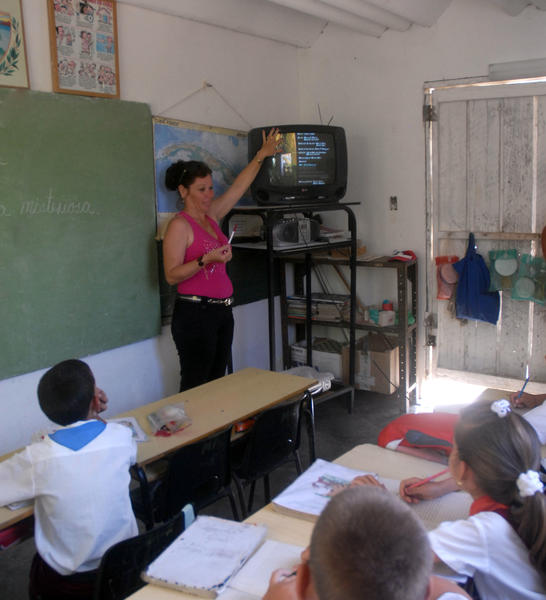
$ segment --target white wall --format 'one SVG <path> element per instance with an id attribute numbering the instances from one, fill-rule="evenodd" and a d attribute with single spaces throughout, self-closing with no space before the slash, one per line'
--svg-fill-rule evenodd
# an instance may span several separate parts
<path id="1" fill-rule="evenodd" d="M 379 39 L 367 38 L 330 25 L 310 50 L 298 51 L 288 46 L 119 4 L 118 13 L 121 90 L 123 99 L 148 102 L 155 115 L 209 81 L 243 117 L 244 121 L 211 90 L 203 91 L 169 111 L 166 116 L 202 123 L 242 129 L 268 122 L 318 122 L 317 102 L 325 122 L 333 115 L 333 124 L 345 126 L 348 135 L 350 179 L 347 199 L 363 202 L 356 210 L 360 237 L 372 253 L 386 253 L 396 249 L 414 249 L 423 262 L 425 243 L 424 142 L 421 115 L 423 81 L 487 74 L 488 63 L 546 56 L 546 13 L 529 7 L 519 17 L 509 17 L 491 4 L 477 0 L 455 0 L 434 28 L 415 27 L 404 33 L 388 32 Z M 177 388 L 177 361 L 168 330 L 159 337 L 87 359 L 111 400 L 110 415 L 175 392 Z M 35 388 L 42 371 L 0 382 L 0 409 L 3 416 L 0 432 L 0 454 L 25 444 L 33 431 L 45 425 L 35 399 Z M 268 367 L 266 302 L 236 310 L 235 367 L 252 366 Z M 23 0 L 31 89 L 51 91 L 46 2 Z M 359 274 L 359 292 L 366 303 L 380 301 L 387 292 Z M 395 213 L 388 211 L 388 198 L 393 194 L 399 197 L 399 210 Z M 420 301 L 423 306 L 424 268 L 420 272 Z"/>
<path id="2" fill-rule="evenodd" d="M 121 99 L 148 103 L 154 116 L 201 87 L 204 81 L 210 82 L 227 102 L 211 89 L 201 91 L 163 115 L 199 123 L 243 130 L 269 122 L 292 122 L 298 118 L 298 92 L 297 51 L 294 47 L 172 17 L 118 3 L 118 22 Z M 86 358 L 94 372 L 98 383 L 109 395 L 111 407 L 106 417 L 177 392 L 179 379 L 177 355 L 167 327 L 159 337 Z M 49 425 L 38 406 L 35 391 L 43 370 L 0 382 L 0 412 L 4 415 L 0 427 L 0 455 L 28 443 L 32 432 Z M 246 366 L 269 367 L 267 322 L 267 301 L 235 308 L 236 330 L 233 349 L 235 369 Z M 50 92 L 52 88 L 46 3 L 33 0 L 22 0 L 31 89 Z"/>
<path id="3" fill-rule="evenodd" d="M 425 160 L 424 129 L 422 121 L 423 82 L 486 75 L 489 64 L 546 56 L 546 12 L 528 6 L 518 17 L 510 17 L 488 2 L 480 0 L 454 0 L 436 25 L 430 28 L 415 26 L 403 33 L 388 31 L 379 39 L 368 38 L 329 26 L 325 33 L 310 50 L 300 51 L 301 98 L 302 121 L 316 119 L 318 103 L 325 121 L 334 115 L 333 124 L 345 127 L 348 139 L 349 163 L 349 184 L 346 200 L 361 201 L 360 207 L 354 207 L 357 217 L 359 237 L 373 254 L 389 254 L 396 249 L 414 249 L 421 262 L 419 277 L 419 303 L 422 311 L 424 306 L 425 218 Z M 365 304 L 380 302 L 385 297 L 393 297 L 394 277 L 388 286 L 382 283 L 378 273 L 358 269 L 358 292 Z M 389 196 L 398 196 L 399 211 L 389 211 Z M 421 326 L 418 347 L 419 356 L 423 354 Z"/>

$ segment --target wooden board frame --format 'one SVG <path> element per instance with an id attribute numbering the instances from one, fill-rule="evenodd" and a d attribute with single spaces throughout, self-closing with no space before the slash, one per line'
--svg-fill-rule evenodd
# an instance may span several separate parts
<path id="1" fill-rule="evenodd" d="M 0 51 L 0 86 L 25 88 L 29 88 L 29 81 L 26 48 L 21 0 L 0 0 L 0 17 L 3 27 L 7 28 L 9 24 L 10 34 L 9 43 L 7 47 L 3 48 L 4 52 Z"/>
<path id="2" fill-rule="evenodd" d="M 53 88 L 55 92 L 99 97 L 120 98 L 116 0 L 47 0 L 48 6 L 50 48 Z"/>

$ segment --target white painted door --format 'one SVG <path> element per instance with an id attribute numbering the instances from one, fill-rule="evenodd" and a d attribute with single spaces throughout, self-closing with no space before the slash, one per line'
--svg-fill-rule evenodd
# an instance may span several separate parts
<path id="1" fill-rule="evenodd" d="M 524 379 L 527 367 L 532 381 L 546 381 L 546 308 L 533 302 L 513 300 L 509 292 L 501 292 L 501 314 L 497 326 L 475 321 L 461 321 L 450 314 L 447 301 L 437 300 L 435 256 L 445 255 L 464 256 L 469 232 L 474 232 L 479 252 L 488 261 L 488 250 L 516 248 L 519 254 L 528 253 L 541 256 L 539 233 L 546 224 L 546 94 L 545 86 L 536 86 L 455 87 L 427 90 L 426 101 L 432 108 L 433 120 L 426 123 L 427 141 L 428 250 L 427 281 L 427 370 L 429 375 L 445 369 L 490 376 L 482 381 L 501 387 L 507 381 Z"/>

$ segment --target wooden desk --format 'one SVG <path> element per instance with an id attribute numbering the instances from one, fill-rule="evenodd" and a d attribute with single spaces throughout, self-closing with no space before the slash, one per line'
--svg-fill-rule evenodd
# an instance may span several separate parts
<path id="1" fill-rule="evenodd" d="M 366 444 L 355 447 L 347 453 L 338 458 L 335 462 L 351 468 L 375 472 L 384 477 L 398 479 L 413 475 L 419 477 L 425 477 L 438 472 L 439 467 L 437 463 L 402 454 L 370 444 Z M 268 538 L 305 547 L 309 544 L 313 526 L 312 522 L 297 518 L 288 516 L 275 511 L 270 504 L 249 517 L 246 521 L 251 523 L 264 524 L 268 527 Z M 196 596 L 182 592 L 149 584 L 130 596 L 128 600 L 195 600 Z"/>
<path id="2" fill-rule="evenodd" d="M 137 451 L 137 463 L 142 466 L 158 460 L 186 445 L 194 442 L 237 422 L 241 421 L 285 400 L 300 395 L 317 382 L 311 379 L 254 368 L 247 368 L 189 390 L 137 408 L 115 416 L 120 417 L 131 416 L 136 418 L 142 428 L 149 436 L 148 441 L 139 443 Z M 169 437 L 151 436 L 151 429 L 146 416 L 163 405 L 183 402 L 188 416 L 192 418 L 192 425 L 184 430 Z M 13 511 L 0 506 L 0 530 L 12 525 L 33 514 L 33 507 L 28 507 Z M 14 453 L 0 457 L 3 461 Z"/>

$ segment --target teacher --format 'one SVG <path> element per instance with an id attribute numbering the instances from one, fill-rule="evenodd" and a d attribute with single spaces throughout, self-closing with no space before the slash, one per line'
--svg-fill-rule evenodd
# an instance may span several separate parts
<path id="1" fill-rule="evenodd" d="M 174 217 L 169 224 L 163 242 L 163 255 L 165 278 L 169 285 L 177 285 L 177 295 L 170 329 L 179 355 L 181 380 L 180 392 L 220 377 L 225 374 L 233 337 L 234 322 L 232 313 L 233 287 L 226 271 L 226 264 L 232 257 L 231 246 L 219 226 L 219 222 L 235 205 L 256 177 L 265 158 L 274 154 L 277 149 L 278 129 L 272 128 L 267 135 L 262 130 L 263 144 L 254 157 L 240 173 L 225 193 L 215 199 L 211 170 L 206 164 L 198 161 L 176 161 L 166 170 L 165 185 L 169 190 L 178 191 L 183 203 L 183 210 Z"/>

